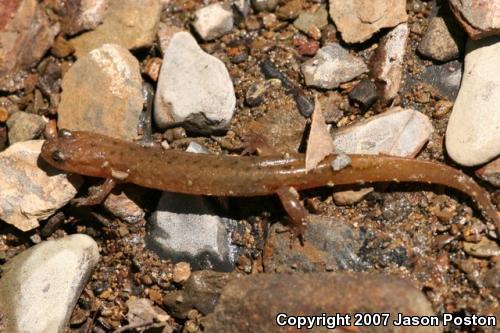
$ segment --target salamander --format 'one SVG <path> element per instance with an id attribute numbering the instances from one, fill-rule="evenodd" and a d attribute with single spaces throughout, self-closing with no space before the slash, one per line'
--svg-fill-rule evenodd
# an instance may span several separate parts
<path id="1" fill-rule="evenodd" d="M 271 157 L 198 154 L 157 147 L 146 147 L 137 143 L 129 142 L 94 133 L 76 131 L 60 130 L 57 134 L 44 142 L 41 153 L 42 158 L 55 168 L 66 172 L 107 179 L 101 190 L 91 198 L 84 200 L 86 204 L 96 204 L 103 200 L 117 182 L 127 182 L 148 188 L 197 195 L 220 196 L 259 196 L 277 194 L 281 199 L 286 210 L 299 227 L 303 222 L 305 208 L 301 204 L 294 189 L 301 190 L 319 187 L 380 182 L 413 182 L 443 185 L 465 193 L 473 199 L 484 214 L 494 222 L 498 233 L 500 233 L 500 217 L 491 202 L 488 193 L 471 178 L 460 171 L 440 163 L 428 161 L 377 155 L 349 155 L 350 163 L 339 170 L 334 170 L 332 163 L 337 156 L 333 155 L 327 157 L 312 170 L 305 170 L 305 157 L 302 153 L 288 156 Z"/>

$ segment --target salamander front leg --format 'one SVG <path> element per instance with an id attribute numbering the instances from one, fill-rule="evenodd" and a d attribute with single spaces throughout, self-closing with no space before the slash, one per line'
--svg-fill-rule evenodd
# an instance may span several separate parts
<path id="1" fill-rule="evenodd" d="M 113 178 L 107 178 L 102 185 L 96 187 L 92 187 L 89 191 L 90 192 L 88 197 L 72 199 L 72 203 L 78 206 L 97 205 L 103 202 L 116 185 L 119 182 Z"/>
<path id="2" fill-rule="evenodd" d="M 293 238 L 298 237 L 302 245 L 304 242 L 303 233 L 304 233 L 307 221 L 308 212 L 300 200 L 299 195 L 296 189 L 292 187 L 283 187 L 278 189 L 276 193 L 279 197 L 285 210 L 288 214 L 292 223 L 291 230 L 291 237 Z"/>

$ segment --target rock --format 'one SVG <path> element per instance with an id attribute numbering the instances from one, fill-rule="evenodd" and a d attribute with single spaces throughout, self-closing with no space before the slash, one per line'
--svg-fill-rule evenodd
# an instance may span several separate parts
<path id="1" fill-rule="evenodd" d="M 67 35 L 74 35 L 86 30 L 92 30 L 102 23 L 108 7 L 108 0 L 75 0 L 71 1 L 66 1 L 56 2 L 57 5 L 56 10 L 61 18 L 61 31 Z"/>
<path id="2" fill-rule="evenodd" d="M 9 130 L 8 135 L 9 141 L 11 145 L 17 142 L 25 141 L 38 138 L 42 134 L 47 122 L 44 119 L 44 118 L 38 115 L 26 112 L 16 112 L 10 116 L 6 124 Z"/>
<path id="3" fill-rule="evenodd" d="M 165 54 L 159 78 L 155 101 L 154 117 L 157 124 L 160 128 L 164 128 L 173 122 L 185 122 L 187 129 L 201 133 L 207 133 L 226 128 L 233 115 L 236 103 L 236 99 L 232 82 L 225 65 L 218 59 L 204 52 L 198 45 L 193 37 L 188 32 L 178 32 L 171 39 Z"/>
<path id="4" fill-rule="evenodd" d="M 50 47 L 59 31 L 59 25 L 49 26 L 49 20 L 41 8 L 37 0 L 4 0 L 0 6 L 0 91 L 8 91 L 12 92 L 24 87 L 24 78 L 26 74 L 24 71 L 36 64 Z"/>
<path id="5" fill-rule="evenodd" d="M 333 141 L 330 135 L 328 126 L 326 123 L 322 113 L 321 104 L 317 97 L 315 100 L 315 108 L 312 116 L 309 136 L 307 142 L 307 147 L 305 159 L 305 170 L 308 172 L 313 169 L 326 157 L 332 154 L 334 150 Z"/>
<path id="6" fill-rule="evenodd" d="M 447 152 L 452 159 L 458 163 L 467 166 L 482 164 L 494 158 L 500 154 L 500 114 L 497 109 L 500 102 L 500 47 L 500 37 L 491 37 L 477 41 L 471 41 L 467 42 L 464 69 L 464 74 L 458 95 L 450 117 L 446 133 L 446 146 Z"/>
<path id="7" fill-rule="evenodd" d="M 190 277 L 184 285 L 182 290 L 176 290 L 165 295 L 163 303 L 169 312 L 176 318 L 185 319 L 189 311 L 194 308 L 205 314 L 212 312 L 223 289 L 231 279 L 240 275 L 236 273 L 226 273 L 216 272 L 209 270 L 202 270 L 204 271 L 193 272 Z"/>
<path id="8" fill-rule="evenodd" d="M 20 142 L 12 145 L 0 154 L 0 218 L 10 224 L 23 231 L 28 231 L 39 226 L 38 221 L 48 218 L 58 209 L 62 207 L 72 199 L 76 194 L 81 181 L 79 176 L 68 177 L 68 175 L 60 173 L 43 163 L 39 167 L 39 156 L 43 140 Z"/>
<path id="9" fill-rule="evenodd" d="M 279 2 L 279 0 L 251 0 L 252 5 L 255 10 L 258 11 L 274 11 L 277 6 Z"/>
<path id="10" fill-rule="evenodd" d="M 106 44 L 101 47 L 92 51 L 85 56 L 76 61 L 63 78 L 62 85 L 63 90 L 58 110 L 58 124 L 60 128 L 66 128 L 70 130 L 86 130 L 126 140 L 132 140 L 138 138 L 137 128 L 143 107 L 142 86 L 142 80 L 138 61 L 129 51 L 119 45 L 111 44 Z"/>
<path id="11" fill-rule="evenodd" d="M 219 3 L 215 3 L 199 9 L 195 13 L 195 18 L 192 24 L 195 30 L 202 39 L 206 41 L 212 40 L 228 33 L 233 29 L 233 15 L 232 11 L 226 9 Z"/>
<path id="12" fill-rule="evenodd" d="M 418 52 L 424 56 L 435 60 L 444 62 L 458 58 L 461 49 L 464 43 L 463 32 L 461 35 L 459 28 L 455 26 L 449 18 L 438 16 L 430 19 L 428 28 L 418 47 Z"/>
<path id="13" fill-rule="evenodd" d="M 303 3 L 302 0 L 290 0 L 292 1 L 288 1 L 281 6 L 276 10 L 276 16 L 281 20 L 288 20 L 297 18 L 301 12 Z"/>
<path id="14" fill-rule="evenodd" d="M 205 154 L 210 153 L 208 149 L 196 142 L 192 141 L 192 143 L 191 141 L 186 149 L 186 152 L 199 153 L 203 153 Z"/>
<path id="15" fill-rule="evenodd" d="M 319 6 L 307 11 L 302 11 L 298 17 L 293 23 L 296 28 L 308 35 L 314 38 L 318 31 L 319 31 L 328 25 L 328 13 L 325 6 Z"/>
<path id="16" fill-rule="evenodd" d="M 319 42 L 314 40 L 310 40 L 305 37 L 301 35 L 295 35 L 292 40 L 293 45 L 296 47 L 298 51 L 301 55 L 314 56 L 317 52 L 319 50 L 320 44 Z"/>
<path id="17" fill-rule="evenodd" d="M 500 35 L 500 4 L 496 1 L 474 0 L 450 0 L 449 3 L 452 10 L 456 18 L 472 39 L 478 39 L 493 35 Z"/>
<path id="18" fill-rule="evenodd" d="M 321 313 L 326 313 L 327 319 L 324 326 L 315 326 L 314 332 L 328 332 L 337 326 L 354 326 L 353 321 L 348 325 L 336 320 L 344 314 L 365 313 L 391 313 L 387 326 L 370 326 L 369 332 L 441 332 L 443 328 L 429 326 L 411 327 L 393 326 L 398 313 L 415 316 L 433 316 L 432 306 L 421 291 L 410 282 L 393 276 L 377 274 L 294 273 L 296 274 L 264 274 L 250 275 L 231 280 L 224 289 L 213 313 L 206 317 L 203 323 L 206 332 L 271 332 L 299 330 L 297 326 L 277 327 L 277 320 L 286 321 L 288 315 L 308 315 L 321 316 Z"/>
<path id="19" fill-rule="evenodd" d="M 134 224 L 139 222 L 144 219 L 145 215 L 144 211 L 133 199 L 133 195 L 130 195 L 129 191 L 122 191 L 118 193 L 110 193 L 107 197 L 103 203 L 103 206 L 117 218 L 130 224 Z"/>
<path id="20" fill-rule="evenodd" d="M 264 249 L 263 258 L 263 264 L 266 272 L 306 272 L 332 270 L 334 271 L 349 270 L 362 270 L 367 265 L 359 258 L 358 254 L 362 245 L 362 241 L 358 232 L 342 222 L 315 215 L 310 215 L 304 237 L 305 241 L 303 246 L 297 243 L 290 247 L 290 234 L 279 231 L 287 227 L 280 224 L 274 224 L 269 231 L 269 236 Z"/>
<path id="21" fill-rule="evenodd" d="M 490 269 L 489 269 L 483 274 L 482 278 L 482 282 L 485 287 L 495 289 L 498 295 L 498 291 L 500 291 L 500 262 L 497 261 L 495 265 Z"/>
<path id="22" fill-rule="evenodd" d="M 500 158 L 497 158 L 497 159 L 483 167 L 480 170 L 476 171 L 476 174 L 485 180 L 489 182 L 495 186 L 500 187 Z"/>
<path id="23" fill-rule="evenodd" d="M 51 53 L 55 56 L 60 58 L 64 58 L 74 53 L 76 51 L 75 50 L 72 44 L 61 36 L 60 34 L 55 40 L 51 48 Z"/>
<path id="24" fill-rule="evenodd" d="M 175 283 L 179 283 L 184 282 L 189 279 L 189 278 L 191 274 L 191 268 L 189 263 L 184 262 L 180 262 L 174 265 L 172 278 Z"/>
<path id="25" fill-rule="evenodd" d="M 361 58 L 349 54 L 349 52 L 337 43 L 330 43 L 321 48 L 317 53 L 315 57 L 305 62 L 300 67 L 305 79 L 306 85 L 326 89 L 332 89 L 337 88 L 340 84 L 351 80 L 368 71 L 367 67 Z"/>
<path id="26" fill-rule="evenodd" d="M 353 190 L 342 191 L 336 192 L 333 194 L 333 198 L 336 204 L 339 205 L 351 205 L 360 201 L 368 194 L 372 192 L 375 189 L 372 187 L 367 187 L 369 188 L 364 188 L 360 190 L 355 191 Z"/>
<path id="27" fill-rule="evenodd" d="M 264 102 L 264 96 L 270 87 L 269 81 L 264 81 L 266 82 L 252 84 L 248 89 L 245 95 L 245 101 L 248 106 L 253 107 L 257 106 Z"/>
<path id="28" fill-rule="evenodd" d="M 357 104 L 362 108 L 366 110 L 375 103 L 378 98 L 377 87 L 370 79 L 363 79 L 349 94 L 349 99 L 353 102 Z"/>
<path id="29" fill-rule="evenodd" d="M 462 76 L 462 64 L 458 61 L 452 61 L 445 64 L 436 65 L 432 65 L 425 68 L 420 77 L 423 82 L 427 83 L 437 89 L 437 91 L 441 96 L 445 97 L 451 101 L 455 100 L 459 90 Z M 405 85 L 403 91 L 411 91 L 419 81 L 413 79 L 409 77 L 405 82 Z"/>
<path id="30" fill-rule="evenodd" d="M 487 258 L 491 257 L 500 256 L 500 248 L 496 241 L 490 240 L 483 236 L 480 242 L 478 243 L 467 242 L 463 241 L 463 248 L 466 253 L 472 256 L 482 258 Z"/>
<path id="31" fill-rule="evenodd" d="M 355 154 L 380 154 L 403 157 L 412 157 L 416 155 L 428 140 L 433 130 L 432 124 L 427 116 L 417 111 L 410 109 L 403 109 L 399 107 L 395 107 L 383 113 L 348 127 L 337 130 L 334 134 L 334 141 L 336 153 Z"/>
<path id="32" fill-rule="evenodd" d="M 159 307 L 152 304 L 151 300 L 144 298 L 130 298 L 126 303 L 128 309 L 127 318 L 129 325 L 139 325 L 144 324 L 145 326 L 149 325 L 153 322 L 165 322 L 170 319 L 170 316 L 163 310 Z"/>
<path id="33" fill-rule="evenodd" d="M 348 43 L 359 43 L 367 40 L 382 28 L 390 28 L 407 21 L 408 17 L 406 13 L 406 0 L 360 0 L 356 1 L 330 0 L 330 15 L 341 34 L 344 41 Z"/>
<path id="34" fill-rule="evenodd" d="M 140 1 L 130 0 L 109 0 L 109 5 L 102 24 L 98 26 L 95 30 L 81 34 L 71 40 L 76 50 L 76 56 L 79 58 L 85 55 L 93 49 L 99 48 L 105 44 L 117 44 L 129 50 L 151 46 L 154 42 L 159 21 L 162 7 L 159 0 L 144 0 Z"/>
<path id="35" fill-rule="evenodd" d="M 63 332 L 75 305 L 84 287 L 89 279 L 99 260 L 99 251 L 96 242 L 87 235 L 75 234 L 55 240 L 45 241 L 21 253 L 2 266 L 3 273 L 0 282 L 0 312 L 4 314 L 5 331 L 14 333 L 29 332 Z"/>
<path id="36" fill-rule="evenodd" d="M 336 123 L 342 119 L 343 115 L 343 110 L 349 108 L 349 103 L 346 97 L 335 91 L 329 91 L 324 95 L 320 95 L 319 98 L 326 123 L 330 124 L 332 123 Z"/>
<path id="37" fill-rule="evenodd" d="M 245 18 L 246 18 L 250 10 L 250 0 L 232 0 L 232 7 L 236 9 L 239 14 Z"/>
<path id="38" fill-rule="evenodd" d="M 206 198 L 199 196 L 193 196 L 167 192 L 163 192 L 162 196 L 155 211 L 150 218 L 150 229 L 147 239 L 147 246 L 162 257 L 167 258 L 175 262 L 184 261 L 190 263 L 194 270 L 205 269 L 212 269 L 220 271 L 230 271 L 234 268 L 236 247 L 231 244 L 231 230 L 236 222 L 227 218 L 221 217 L 214 213 L 215 207 Z"/>
<path id="39" fill-rule="evenodd" d="M 383 37 L 379 45 L 370 62 L 370 67 L 371 75 L 374 79 L 379 91 L 380 96 L 385 102 L 389 102 L 394 99 L 397 95 L 402 83 L 403 67 L 404 56 L 406 51 L 406 47 L 409 35 L 409 29 L 407 23 L 399 25 L 390 31 L 387 35 Z"/>

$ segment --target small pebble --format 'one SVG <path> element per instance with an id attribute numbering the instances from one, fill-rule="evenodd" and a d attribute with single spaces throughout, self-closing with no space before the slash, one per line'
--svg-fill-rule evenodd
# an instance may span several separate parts
<path id="1" fill-rule="evenodd" d="M 340 84 L 350 81 L 369 70 L 361 58 L 352 55 L 345 49 L 337 43 L 330 43 L 320 49 L 317 53 L 315 57 L 305 62 L 300 66 L 305 79 L 306 85 L 326 89 L 332 89 L 337 88 Z"/>
<path id="2" fill-rule="evenodd" d="M 333 161 L 331 163 L 332 168 L 334 171 L 338 171 L 350 165 L 351 163 L 351 158 L 347 155 L 342 153 L 338 155 L 337 155 Z"/>
<path id="3" fill-rule="evenodd" d="M 349 94 L 349 99 L 354 102 L 358 104 L 359 106 L 365 110 L 374 104 L 378 98 L 377 88 L 375 84 L 369 79 L 363 79 Z"/>
<path id="4" fill-rule="evenodd" d="M 175 283 L 181 283 L 187 281 L 191 274 L 191 267 L 189 263 L 185 262 L 180 262 L 174 265 L 172 278 Z"/>
<path id="5" fill-rule="evenodd" d="M 206 41 L 215 39 L 228 33 L 232 30 L 234 21 L 232 11 L 226 9 L 219 3 L 215 3 L 201 8 L 195 12 L 195 18 L 192 24 L 199 36 Z"/>
<path id="6" fill-rule="evenodd" d="M 474 257 L 487 258 L 496 256 L 500 256 L 500 248 L 496 241 L 489 240 L 487 237 L 482 237 L 480 243 L 463 242 L 463 248 L 466 253 Z"/>
<path id="7" fill-rule="evenodd" d="M 47 123 L 47 121 L 42 117 L 38 115 L 25 112 L 16 112 L 10 116 L 6 123 L 9 130 L 8 132 L 8 136 L 10 144 L 39 138 L 43 132 Z"/>

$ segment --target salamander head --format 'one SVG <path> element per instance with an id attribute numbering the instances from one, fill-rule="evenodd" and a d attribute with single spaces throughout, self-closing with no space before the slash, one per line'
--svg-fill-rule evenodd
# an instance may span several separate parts
<path id="1" fill-rule="evenodd" d="M 41 157 L 52 166 L 63 171 L 96 177 L 108 177 L 110 170 L 104 159 L 103 154 L 97 150 L 99 140 L 103 140 L 103 136 L 97 134 L 82 132 L 73 132 L 62 128 L 55 137 L 50 138 L 44 142 L 41 152 Z"/>

